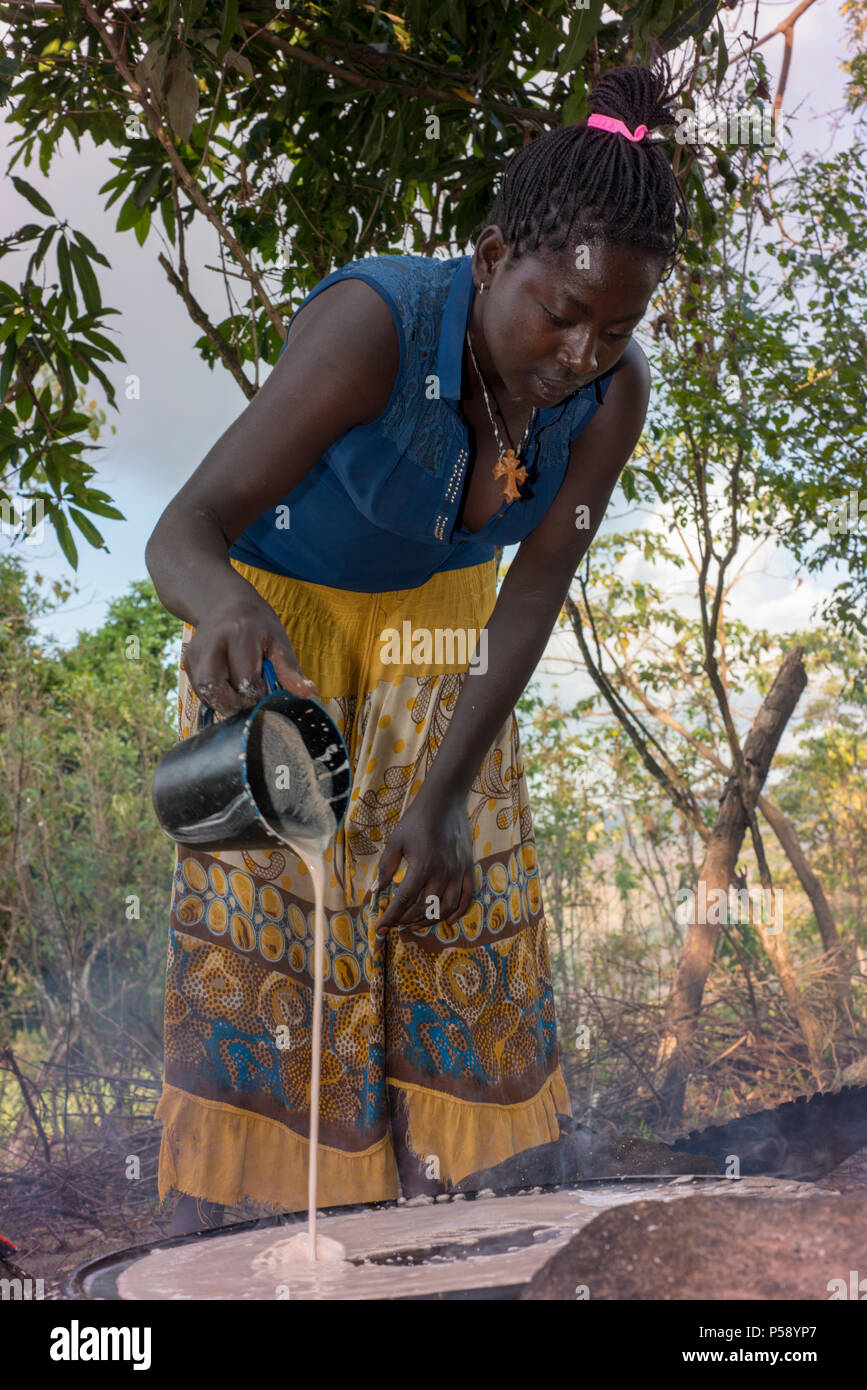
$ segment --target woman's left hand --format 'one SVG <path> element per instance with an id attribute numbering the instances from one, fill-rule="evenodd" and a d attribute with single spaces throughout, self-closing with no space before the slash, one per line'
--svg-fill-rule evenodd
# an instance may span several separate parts
<path id="1" fill-rule="evenodd" d="M 423 788 L 393 829 L 379 863 L 378 876 L 380 892 L 386 890 L 403 857 L 407 862 L 406 872 L 376 927 L 377 935 L 382 936 L 392 927 L 411 929 L 440 921 L 453 922 L 467 911 L 474 895 L 473 842 L 464 798 L 426 799 Z"/>

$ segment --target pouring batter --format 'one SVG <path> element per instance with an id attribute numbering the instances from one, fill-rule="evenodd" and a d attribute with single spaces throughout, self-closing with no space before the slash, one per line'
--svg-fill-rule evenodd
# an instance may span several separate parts
<path id="1" fill-rule="evenodd" d="M 325 1238 L 317 1240 L 318 1153 L 321 1077 L 321 1041 L 324 983 L 325 918 L 324 905 L 325 881 L 325 852 L 337 826 L 330 800 L 323 794 L 316 769 L 298 729 L 288 718 L 265 709 L 253 724 L 257 742 L 257 776 L 252 788 L 261 811 L 267 805 L 270 823 L 281 831 L 308 868 L 314 892 L 314 969 L 310 1093 L 310 1122 L 308 1168 L 308 1231 L 280 1243 L 280 1255 L 284 1262 L 324 1259 L 332 1261 L 343 1259 L 345 1252 L 339 1242 Z"/>
<path id="2" fill-rule="evenodd" d="M 573 577 L 643 427 L 649 391 L 648 364 L 631 337 L 679 243 L 687 211 L 670 166 L 647 129 L 675 123 L 665 71 L 635 66 L 606 73 L 590 96 L 590 120 L 532 139 L 511 162 L 471 255 L 444 260 L 387 254 L 353 262 L 320 280 L 293 316 L 277 365 L 255 398 L 220 439 L 163 514 L 147 546 L 148 567 L 164 606 L 184 620 L 178 733 L 188 737 L 202 699 L 221 716 L 249 707 L 264 694 L 261 661 L 268 655 L 283 686 L 303 696 L 315 689 L 349 748 L 354 791 L 344 822 L 326 850 L 321 1117 L 311 1114 L 316 919 L 305 860 L 283 849 L 210 855 L 179 847 L 172 895 L 159 1191 L 182 1193 L 173 1230 L 189 1230 L 248 1200 L 272 1209 L 303 1211 L 318 1121 L 318 1204 L 328 1206 L 431 1192 L 559 1135 L 557 1113 L 571 1113 L 559 1058 L 544 916 L 527 789 L 513 709 L 548 642 Z M 496 558 L 510 544 L 520 545 L 498 594 Z"/>

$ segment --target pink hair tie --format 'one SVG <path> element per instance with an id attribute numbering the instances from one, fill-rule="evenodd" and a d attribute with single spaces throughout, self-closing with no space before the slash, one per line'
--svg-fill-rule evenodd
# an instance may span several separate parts
<path id="1" fill-rule="evenodd" d="M 587 126 L 613 133 L 621 134 L 633 142 L 639 142 L 648 132 L 648 127 L 643 124 L 638 126 L 634 132 L 630 132 L 628 126 L 621 120 L 596 113 L 592 113 L 587 121 Z"/>

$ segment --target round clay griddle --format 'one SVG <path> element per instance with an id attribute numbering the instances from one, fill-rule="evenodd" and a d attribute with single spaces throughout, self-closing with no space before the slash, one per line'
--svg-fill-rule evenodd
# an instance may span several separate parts
<path id="1" fill-rule="evenodd" d="M 468 1198 L 460 1195 L 330 1209 L 319 1217 L 318 1233 L 339 1241 L 348 1253 L 345 1263 L 280 1266 L 274 1247 L 305 1227 L 304 1213 L 254 1221 L 123 1251 L 83 1265 L 72 1277 L 69 1294 L 74 1298 L 134 1300 L 266 1300 L 515 1299 L 537 1271 L 583 1227 L 610 1208 L 644 1200 L 675 1200 L 702 1192 L 727 1200 L 746 1194 L 786 1195 L 809 1190 L 809 1185 L 768 1178 L 670 1177 L 574 1184 L 562 1188 Z"/>

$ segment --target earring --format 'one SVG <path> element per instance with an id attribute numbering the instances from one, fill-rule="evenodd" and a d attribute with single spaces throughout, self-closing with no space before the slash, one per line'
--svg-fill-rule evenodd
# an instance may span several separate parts
<path id="1" fill-rule="evenodd" d="M 483 282 L 479 288 L 479 292 L 480 296 L 483 293 L 486 286 L 484 282 Z"/>

